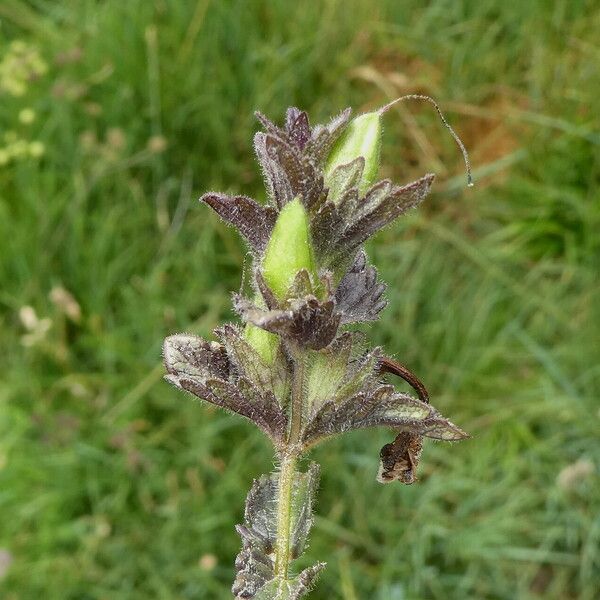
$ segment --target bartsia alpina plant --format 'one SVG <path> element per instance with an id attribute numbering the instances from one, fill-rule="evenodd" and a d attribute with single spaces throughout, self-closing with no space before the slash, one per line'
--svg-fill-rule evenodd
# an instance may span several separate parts
<path id="1" fill-rule="evenodd" d="M 253 258 L 250 294 L 234 294 L 234 307 L 243 324 L 227 324 L 215 330 L 216 341 L 207 341 L 194 335 L 180 334 L 167 337 L 163 348 L 168 381 L 201 399 L 249 419 L 265 433 L 274 445 L 278 466 L 275 472 L 256 479 L 247 497 L 244 523 L 236 527 L 243 544 L 235 563 L 237 574 L 232 590 L 237 599 L 294 600 L 306 595 L 324 562 L 294 573 L 292 564 L 303 553 L 311 525 L 320 470 L 314 462 L 303 473 L 298 462 L 313 446 L 345 431 L 371 427 L 386 427 L 395 431 L 395 439 L 381 449 L 377 479 L 384 484 L 395 480 L 408 484 L 414 483 L 424 438 L 454 441 L 467 435 L 433 408 L 424 385 L 407 369 L 384 355 L 382 348 L 369 348 L 362 334 L 352 330 L 353 324 L 376 321 L 385 306 L 385 284 L 378 280 L 376 269 L 370 265 L 361 244 L 425 198 L 435 177 L 430 174 L 401 187 L 388 180 L 377 181 L 382 118 L 388 107 L 350 119 L 349 108 L 325 125 L 310 126 L 307 113 L 291 107 L 281 128 L 257 113 L 264 131 L 256 134 L 254 144 L 267 187 L 268 205 L 247 197 L 208 192 L 201 199 L 244 236 Z M 399 392 L 384 379 L 386 373 L 398 374 L 412 385 L 418 397 Z"/>

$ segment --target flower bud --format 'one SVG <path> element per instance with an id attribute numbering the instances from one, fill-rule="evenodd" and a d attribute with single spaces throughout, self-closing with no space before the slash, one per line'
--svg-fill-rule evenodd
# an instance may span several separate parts
<path id="1" fill-rule="evenodd" d="M 310 235 L 308 215 L 298 197 L 284 206 L 279 214 L 266 249 L 262 265 L 262 273 L 266 282 L 279 300 L 284 298 L 297 273 L 304 268 L 310 273 L 315 273 L 315 268 Z"/>
<path id="2" fill-rule="evenodd" d="M 262 275 L 273 293 L 280 300 L 284 298 L 298 271 L 305 269 L 310 273 L 316 273 L 310 239 L 308 215 L 298 197 L 284 206 L 279 214 L 266 248 L 262 264 Z M 267 364 L 272 364 L 275 358 L 279 341 L 278 336 L 248 323 L 244 331 L 244 336 Z"/>
<path id="3" fill-rule="evenodd" d="M 360 115 L 351 121 L 343 135 L 334 146 L 329 156 L 325 170 L 325 183 L 327 187 L 335 168 L 347 164 L 361 156 L 365 159 L 365 163 L 363 173 L 358 185 L 360 196 L 364 195 L 371 185 L 375 182 L 378 173 L 381 145 L 382 123 L 382 115 L 381 110 Z"/>

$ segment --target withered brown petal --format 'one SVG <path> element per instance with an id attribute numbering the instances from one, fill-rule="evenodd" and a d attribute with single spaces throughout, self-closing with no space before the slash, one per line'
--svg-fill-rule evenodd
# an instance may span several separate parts
<path id="1" fill-rule="evenodd" d="M 380 452 L 380 462 L 377 480 L 381 483 L 389 483 L 393 481 L 399 481 L 406 484 L 413 484 L 416 480 L 416 469 L 418 466 L 422 449 L 422 436 L 408 431 L 401 431 L 392 442 L 383 446 Z"/>

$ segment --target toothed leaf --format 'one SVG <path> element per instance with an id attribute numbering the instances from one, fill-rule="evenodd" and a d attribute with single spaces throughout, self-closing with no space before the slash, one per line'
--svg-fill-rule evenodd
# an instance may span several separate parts
<path id="1" fill-rule="evenodd" d="M 338 243 L 339 251 L 346 252 L 355 248 L 403 214 L 420 203 L 428 194 L 434 179 L 434 175 L 427 175 L 403 187 L 393 187 L 386 181 L 378 183 L 369 190 L 360 211 L 354 216 L 354 220 L 345 230 Z"/>
<path id="2" fill-rule="evenodd" d="M 302 555 L 304 550 L 307 538 L 313 523 L 313 509 L 319 478 L 320 469 L 318 464 L 312 462 L 309 467 L 308 471 L 299 475 L 295 480 L 292 497 L 291 512 L 292 515 L 290 528 L 291 532 L 291 554 L 294 559 Z"/>
<path id="3" fill-rule="evenodd" d="M 334 144 L 343 133 L 349 123 L 352 112 L 351 108 L 347 108 L 335 117 L 326 125 L 318 125 L 313 128 L 311 140 L 307 144 L 305 151 L 317 164 L 324 162 Z"/>
<path id="4" fill-rule="evenodd" d="M 304 432 L 304 438 L 307 442 L 312 443 L 323 437 L 340 433 L 351 430 L 370 427 L 385 426 L 397 428 L 405 428 L 421 433 L 422 427 L 421 422 L 436 415 L 433 408 L 429 405 L 407 395 L 395 392 L 392 386 L 381 385 L 372 389 L 367 389 L 341 403 L 331 401 L 324 403 L 320 410 L 313 415 Z"/>
<path id="5" fill-rule="evenodd" d="M 373 266 L 368 266 L 365 253 L 361 250 L 357 253 L 354 263 L 346 273 L 338 285 L 335 294 L 337 309 L 342 315 L 341 320 L 342 324 L 370 321 L 376 320 L 380 311 L 388 304 L 383 295 L 387 286 L 377 281 L 377 271 Z"/>
<path id="6" fill-rule="evenodd" d="M 197 336 L 186 334 L 176 334 L 166 338 L 163 345 L 163 355 L 164 363 L 168 373 L 177 377 L 185 375 L 205 379 L 209 377 L 216 377 L 227 378 L 229 371 L 229 361 L 224 348 L 216 342 L 209 342 Z"/>
<path id="7" fill-rule="evenodd" d="M 311 130 L 307 113 L 294 107 L 292 107 L 287 110 L 286 117 L 286 131 L 290 142 L 301 150 L 303 150 L 311 135 Z"/>
<path id="8" fill-rule="evenodd" d="M 231 225 L 235 226 L 248 243 L 256 255 L 262 254 L 268 242 L 277 217 L 276 211 L 271 206 L 262 206 L 250 198 L 243 196 L 230 196 L 219 193 L 206 193 L 199 199 L 208 205 L 225 221 Z"/>
<path id="9" fill-rule="evenodd" d="M 227 325 L 215 331 L 221 340 L 233 365 L 235 365 L 237 373 L 255 384 L 259 389 L 272 392 L 282 406 L 286 404 L 290 383 L 288 367 L 283 356 L 278 354 L 271 363 L 266 363 L 255 349 L 243 338 L 240 331 L 231 325 Z"/>
<path id="10" fill-rule="evenodd" d="M 446 441 L 457 441 L 468 438 L 470 436 L 460 428 L 450 421 L 438 415 L 426 423 L 424 424 L 423 435 L 429 438 Z"/>
<path id="11" fill-rule="evenodd" d="M 262 392 L 245 379 L 239 378 L 235 384 L 220 379 L 212 378 L 205 380 L 191 375 L 181 374 L 170 374 L 165 377 L 172 384 L 196 396 L 200 399 L 247 418 L 253 422 L 277 443 L 283 439 L 287 425 L 287 419 L 272 392 Z"/>
<path id="12" fill-rule="evenodd" d="M 357 188 L 363 174 L 365 163 L 364 157 L 360 156 L 350 162 L 336 166 L 325 180 L 325 184 L 328 188 L 328 200 L 336 203 L 349 191 L 353 188 Z"/>
<path id="13" fill-rule="evenodd" d="M 253 599 L 258 600 L 298 600 L 305 596 L 309 591 L 320 571 L 325 567 L 325 563 L 318 563 L 310 567 L 305 569 L 297 576 L 292 579 L 280 580 L 282 579 L 276 579 L 266 584 Z"/>
<path id="14" fill-rule="evenodd" d="M 247 498 L 243 525 L 238 525 L 236 529 L 242 538 L 242 549 L 236 560 L 237 575 L 232 590 L 236 598 L 299 598 L 305 593 L 316 574 L 324 565 L 320 564 L 305 570 L 296 577 L 290 580 L 274 579 L 274 551 L 277 535 L 278 476 L 274 473 L 255 480 Z M 319 475 L 319 466 L 312 462 L 306 473 L 297 473 L 292 489 L 290 509 L 291 516 L 290 529 L 290 550 L 293 560 L 302 554 L 312 522 L 312 512 Z M 281 596 L 272 596 L 273 593 L 288 594 Z"/>

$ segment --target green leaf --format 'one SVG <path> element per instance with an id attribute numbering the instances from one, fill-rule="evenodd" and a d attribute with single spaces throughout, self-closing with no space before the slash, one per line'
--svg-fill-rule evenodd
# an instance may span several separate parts
<path id="1" fill-rule="evenodd" d="M 217 331 L 231 361 L 237 368 L 238 373 L 244 376 L 262 390 L 268 390 L 272 392 L 283 407 L 286 403 L 290 386 L 290 379 L 284 355 L 275 348 L 268 357 L 269 361 L 265 360 L 261 354 L 245 337 L 239 330 L 231 325 L 226 325 Z M 277 336 L 264 332 L 277 340 Z M 264 331 L 253 326 L 254 331 Z"/>
<path id="2" fill-rule="evenodd" d="M 255 480 L 246 500 L 244 524 L 236 527 L 243 541 L 242 550 L 238 555 L 236 565 L 238 573 L 232 590 L 237 598 L 276 599 L 296 599 L 305 594 L 318 571 L 325 566 L 321 563 L 303 571 L 296 577 L 290 580 L 274 578 L 274 549 L 277 541 L 278 491 L 279 480 L 277 472 Z M 298 558 L 303 552 L 313 520 L 313 506 L 319 478 L 319 466 L 315 463 L 311 463 L 306 473 L 296 473 L 292 489 L 290 531 L 290 553 L 293 559 Z"/>
<path id="3" fill-rule="evenodd" d="M 353 188 L 360 188 L 365 166 L 365 157 L 359 156 L 349 163 L 337 165 L 331 172 L 325 181 L 328 188 L 328 199 L 337 204 Z"/>
<path id="4" fill-rule="evenodd" d="M 317 463 L 311 462 L 307 473 L 297 474 L 292 494 L 291 521 L 291 550 L 292 558 L 298 558 L 304 550 L 307 538 L 313 522 L 313 509 L 319 478 L 320 469 Z"/>

